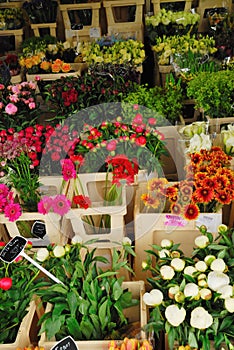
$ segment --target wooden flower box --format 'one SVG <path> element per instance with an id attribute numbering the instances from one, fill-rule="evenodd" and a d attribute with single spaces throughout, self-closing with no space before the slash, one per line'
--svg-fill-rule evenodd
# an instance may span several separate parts
<path id="1" fill-rule="evenodd" d="M 142 263 L 146 258 L 147 254 L 145 250 L 149 249 L 152 244 L 160 245 L 161 239 L 167 239 L 172 240 L 175 244 L 180 243 L 180 248 L 187 256 L 191 255 L 194 245 L 194 239 L 201 234 L 197 227 L 197 226 L 206 225 L 207 229 L 215 235 L 217 235 L 217 228 L 222 222 L 222 212 L 216 213 L 201 213 L 197 220 L 189 221 L 184 220 L 182 217 L 166 213 L 162 213 L 144 212 L 145 208 L 143 203 L 140 198 L 142 194 L 147 192 L 146 183 L 140 183 L 137 191 L 135 204 L 134 215 L 135 237 L 135 250 L 137 258 L 135 260 L 135 268 L 136 278 L 144 280 L 148 277 L 145 272 L 142 271 Z"/>
<path id="2" fill-rule="evenodd" d="M 30 335 L 30 331 L 33 320 L 34 315 L 36 311 L 36 306 L 34 301 L 31 301 L 31 302 L 28 308 L 28 312 L 22 321 L 15 341 L 14 343 L 2 344 L 0 344 L 0 350 L 17 350 L 15 349 L 20 348 L 22 349 L 28 346 L 31 342 Z"/>
<path id="3" fill-rule="evenodd" d="M 117 32 L 121 36 L 127 39 L 129 38 L 133 38 L 140 41 L 144 41 L 143 13 L 143 5 L 145 4 L 144 0 L 103 0 L 103 7 L 105 8 L 107 23 L 107 29 L 108 35 L 116 34 Z M 134 7 L 135 13 L 133 19 L 129 19 L 129 9 Z"/>
<path id="4" fill-rule="evenodd" d="M 139 300 L 139 305 L 125 309 L 125 315 L 128 319 L 130 323 L 136 323 L 138 328 L 137 328 L 142 338 L 145 338 L 145 335 L 141 328 L 147 323 L 147 312 L 145 304 L 143 302 L 142 297 L 145 291 L 145 285 L 143 281 L 129 281 L 127 282 L 123 282 L 123 287 L 129 289 L 132 293 L 132 297 Z M 79 350 L 106 350 L 108 347 L 109 340 L 95 340 L 91 341 L 76 341 L 76 345 L 78 346 Z M 45 350 L 50 350 L 56 343 L 56 339 L 48 340 L 46 337 L 45 333 L 43 332 L 39 340 L 39 346 L 44 347 Z M 49 303 L 46 307 L 46 311 L 51 310 L 51 306 Z"/>
<path id="5" fill-rule="evenodd" d="M 191 10 L 192 4 L 192 0 L 172 0 L 151 0 L 151 1 L 153 5 L 153 11 L 155 15 L 157 13 L 162 9 L 162 5 L 167 4 L 175 4 L 175 7 L 180 5 L 181 2 L 184 6 L 183 10 L 189 12 Z"/>

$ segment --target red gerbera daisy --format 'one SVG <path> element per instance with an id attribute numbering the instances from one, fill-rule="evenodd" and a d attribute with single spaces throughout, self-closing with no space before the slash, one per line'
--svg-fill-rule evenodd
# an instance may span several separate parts
<path id="1" fill-rule="evenodd" d="M 228 191 L 222 190 L 224 191 L 218 191 L 220 192 L 215 194 L 215 198 L 219 203 L 224 204 L 230 204 L 232 199 L 230 193 L 226 192 Z"/>
<path id="2" fill-rule="evenodd" d="M 192 203 L 193 204 L 187 204 L 189 205 L 185 206 L 183 214 L 184 218 L 188 220 L 194 220 L 198 218 L 200 212 L 198 207 L 197 205 Z"/>
<path id="3" fill-rule="evenodd" d="M 88 209 L 91 205 L 91 201 L 89 197 L 87 196 L 81 195 L 77 195 L 73 197 L 73 202 L 81 208 L 86 209 Z"/>
<path id="4" fill-rule="evenodd" d="M 194 192 L 194 196 L 197 198 L 198 202 L 203 203 L 207 203 L 211 201 L 214 197 L 214 190 L 210 188 L 206 187 L 207 188 L 198 187 Z"/>

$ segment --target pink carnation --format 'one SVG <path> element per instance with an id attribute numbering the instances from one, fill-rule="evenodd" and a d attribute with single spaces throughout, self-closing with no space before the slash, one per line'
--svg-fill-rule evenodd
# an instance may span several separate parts
<path id="1" fill-rule="evenodd" d="M 10 103 L 7 105 L 6 104 L 5 111 L 6 113 L 10 115 L 13 115 L 17 113 L 18 109 L 14 104 Z"/>

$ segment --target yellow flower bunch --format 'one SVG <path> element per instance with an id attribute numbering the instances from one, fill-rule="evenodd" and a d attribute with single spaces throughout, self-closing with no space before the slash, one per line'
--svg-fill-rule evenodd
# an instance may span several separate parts
<path id="1" fill-rule="evenodd" d="M 101 46 L 97 43 L 93 42 L 86 42 L 81 45 L 80 49 L 81 55 L 82 53 L 83 60 L 89 64 L 102 63 L 106 63 L 119 64 L 130 63 L 134 66 L 138 66 L 142 64 L 145 58 L 145 53 L 144 46 L 142 42 L 131 39 L 124 41 L 116 41 L 113 45 L 109 46 Z"/>
<path id="2" fill-rule="evenodd" d="M 41 52 L 38 53 L 38 54 L 30 56 L 25 57 L 21 56 L 19 59 L 19 63 L 21 67 L 28 69 L 30 69 L 34 66 L 38 66 L 45 58 L 45 53 Z"/>

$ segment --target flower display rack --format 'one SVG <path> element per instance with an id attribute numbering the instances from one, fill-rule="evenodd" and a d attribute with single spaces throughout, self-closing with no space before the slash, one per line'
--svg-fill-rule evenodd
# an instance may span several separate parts
<path id="1" fill-rule="evenodd" d="M 116 34 L 117 32 L 121 36 L 127 38 L 132 37 L 137 40 L 143 41 L 144 37 L 143 16 L 143 10 L 144 0 L 130 0 L 126 1 L 120 0 L 103 0 L 103 6 L 105 9 L 107 21 L 107 27 L 108 35 Z M 130 21 L 128 21 L 128 13 L 130 10 L 130 8 L 135 8 L 135 13 L 134 18 Z"/>
<path id="2" fill-rule="evenodd" d="M 152 244 L 160 245 L 161 239 L 167 239 L 172 240 L 175 244 L 182 242 L 179 248 L 188 256 L 192 253 L 193 246 L 195 238 L 200 235 L 200 231 L 196 227 L 205 224 L 210 232 L 215 233 L 217 232 L 217 228 L 222 222 L 222 212 L 216 213 L 207 213 L 201 214 L 197 220 L 187 221 L 179 216 L 166 213 L 143 212 L 144 205 L 140 198 L 143 193 L 147 193 L 147 184 L 142 182 L 137 189 L 134 212 L 135 240 L 135 251 L 137 258 L 135 261 L 135 265 L 134 270 L 136 274 L 136 278 L 144 280 L 149 277 L 142 269 L 142 263 L 146 258 L 147 254 L 145 250 L 149 249 Z"/>
<path id="3" fill-rule="evenodd" d="M 34 35 L 34 36 L 39 37 L 41 36 L 40 31 L 40 29 L 48 28 L 49 30 L 49 34 L 54 37 L 56 37 L 56 32 L 57 24 L 56 22 L 54 23 L 37 23 L 39 24 L 30 23 L 30 26 L 33 31 Z"/>
<path id="4" fill-rule="evenodd" d="M 155 14 L 159 12 L 160 12 L 161 9 L 163 4 L 170 4 L 184 3 L 184 7 L 183 10 L 186 11 L 190 11 L 192 6 L 192 0 L 178 0 L 174 1 L 170 0 L 151 0 L 153 7 L 153 13 Z"/>
<path id="5" fill-rule="evenodd" d="M 197 6 L 196 11 L 200 16 L 200 22 L 198 28 L 198 32 L 203 33 L 203 32 L 207 32 L 209 28 L 209 24 L 207 15 L 207 11 L 210 9 L 216 8 L 227 8 L 230 13 L 232 12 L 232 0 L 228 0 L 224 1 L 220 0 L 216 0 L 215 3 L 211 0 L 199 0 L 198 7 Z"/>
<path id="6" fill-rule="evenodd" d="M 125 315 L 128 319 L 130 324 L 135 322 L 139 323 L 139 329 L 143 327 L 147 322 L 147 310 L 145 305 L 142 299 L 145 289 L 145 285 L 143 281 L 123 281 L 123 287 L 129 289 L 132 293 L 132 297 L 139 300 L 139 305 L 125 309 Z M 76 341 L 77 347 L 78 345 L 79 350 L 106 350 L 108 347 L 109 340 L 95 340 L 91 341 Z M 44 350 L 50 350 L 57 342 L 53 339 L 49 341 L 46 336 L 43 332 L 39 340 L 39 346 L 44 347 Z M 47 312 L 51 309 L 51 305 L 47 304 L 45 311 Z M 145 336 L 143 331 L 141 331 L 141 336 L 144 340 Z"/>
<path id="7" fill-rule="evenodd" d="M 30 330 L 33 322 L 33 318 L 35 314 L 36 310 L 36 305 L 34 301 L 31 301 L 31 302 L 28 308 L 28 312 L 22 321 L 15 341 L 14 343 L 2 344 L 0 344 L 0 350 L 14 350 L 18 348 L 22 348 L 22 349 L 29 345 L 31 343 L 30 334 Z"/>
<path id="8" fill-rule="evenodd" d="M 101 2 L 87 2 L 89 3 L 73 4 L 59 4 L 59 8 L 61 12 L 64 24 L 65 32 L 65 36 L 66 40 L 81 41 L 92 41 L 93 39 L 101 37 L 100 11 L 101 6 Z M 91 24 L 86 24 L 82 23 L 82 18 L 79 17 L 79 13 L 82 13 L 82 11 L 86 11 L 91 12 Z M 74 13 L 76 17 L 76 23 L 72 23 L 70 18 L 69 13 Z M 79 29 L 79 30 L 75 28 L 77 23 L 83 24 L 83 29 Z M 71 28 L 74 27 L 74 29 Z"/>

